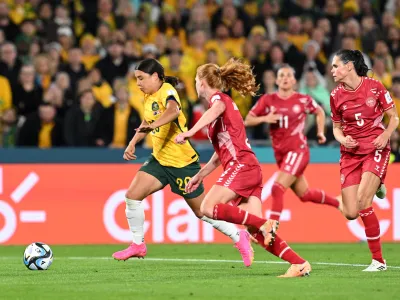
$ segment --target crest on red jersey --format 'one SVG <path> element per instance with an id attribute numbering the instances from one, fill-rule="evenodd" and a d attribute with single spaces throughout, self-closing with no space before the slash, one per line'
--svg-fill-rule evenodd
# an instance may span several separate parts
<path id="1" fill-rule="evenodd" d="M 370 97 L 366 100 L 366 105 L 369 107 L 374 107 L 376 104 L 376 100 L 374 98 Z"/>
<path id="2" fill-rule="evenodd" d="M 345 175 L 343 174 L 341 174 L 341 183 L 342 185 L 345 181 Z"/>
<path id="3" fill-rule="evenodd" d="M 292 109 L 294 113 L 300 113 L 301 109 L 301 107 L 300 106 L 296 104 L 297 105 L 294 105 Z"/>

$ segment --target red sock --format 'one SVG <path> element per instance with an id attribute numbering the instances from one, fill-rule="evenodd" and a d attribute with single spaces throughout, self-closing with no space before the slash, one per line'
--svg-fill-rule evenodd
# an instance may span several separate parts
<path id="1" fill-rule="evenodd" d="M 279 221 L 283 208 L 283 196 L 286 190 L 282 185 L 276 182 L 274 182 L 274 183 L 271 190 L 272 200 L 272 205 L 271 210 L 270 219 L 274 220 Z"/>
<path id="2" fill-rule="evenodd" d="M 317 189 L 313 189 L 311 190 L 307 190 L 305 194 L 299 199 L 304 202 L 310 202 L 329 205 L 334 207 L 337 208 L 339 207 L 339 201 L 335 198 L 326 194 L 325 191 Z"/>
<path id="3" fill-rule="evenodd" d="M 305 260 L 299 256 L 296 252 L 291 249 L 286 242 L 281 239 L 278 235 L 276 235 L 275 240 L 272 246 L 265 246 L 264 243 L 264 237 L 261 232 L 257 232 L 259 233 L 253 234 L 253 235 L 257 240 L 260 245 L 269 252 L 274 255 L 290 263 L 291 264 L 301 264 L 305 262 Z"/>
<path id="4" fill-rule="evenodd" d="M 250 226 L 252 226 L 258 229 L 266 222 L 266 220 L 258 217 L 247 212 L 235 206 L 230 205 L 226 204 L 218 204 L 214 206 L 213 219 L 218 220 L 222 220 L 230 223 L 239 224 Z"/>
<path id="5" fill-rule="evenodd" d="M 382 252 L 380 238 L 380 225 L 376 215 L 372 207 L 370 207 L 359 211 L 359 214 L 363 222 L 365 227 L 365 231 L 370 251 L 372 254 L 372 258 L 382 263 L 385 263 L 382 256 Z"/>

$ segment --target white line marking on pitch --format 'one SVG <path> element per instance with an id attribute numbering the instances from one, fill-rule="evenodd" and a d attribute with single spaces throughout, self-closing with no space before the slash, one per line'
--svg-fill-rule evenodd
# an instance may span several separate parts
<path id="1" fill-rule="evenodd" d="M 207 259 L 190 259 L 168 258 L 145 258 L 144 261 L 154 261 L 177 262 L 190 262 L 213 263 L 244 263 L 240 260 L 229 260 Z M 311 262 L 311 264 L 318 265 L 336 266 L 355 267 L 366 267 L 370 265 L 360 264 L 337 263 L 321 262 Z M 54 259 L 84 260 L 88 259 L 89 260 L 113 260 L 113 257 L 59 257 Z M 288 264 L 287 262 L 279 261 L 255 261 L 252 263 L 267 264 Z M 388 268 L 400 269 L 400 266 L 388 266 Z"/>

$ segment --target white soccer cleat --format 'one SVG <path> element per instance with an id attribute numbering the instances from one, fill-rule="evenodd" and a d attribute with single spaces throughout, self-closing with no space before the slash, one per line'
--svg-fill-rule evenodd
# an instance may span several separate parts
<path id="1" fill-rule="evenodd" d="M 373 272 L 386 271 L 387 269 L 386 260 L 383 261 L 386 263 L 382 263 L 374 259 L 373 258 L 371 265 L 369 266 L 365 269 L 362 271 L 369 272 Z"/>
<path id="2" fill-rule="evenodd" d="M 386 196 L 387 190 L 385 185 L 383 184 L 381 184 L 376 193 L 376 196 L 381 199 L 384 199 Z"/>

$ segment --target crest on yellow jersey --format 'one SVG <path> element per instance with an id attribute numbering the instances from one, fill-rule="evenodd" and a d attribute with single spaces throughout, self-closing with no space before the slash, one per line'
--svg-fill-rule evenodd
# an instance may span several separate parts
<path id="1" fill-rule="evenodd" d="M 159 106 L 157 102 L 153 102 L 152 105 L 152 111 L 158 111 L 159 110 Z"/>

